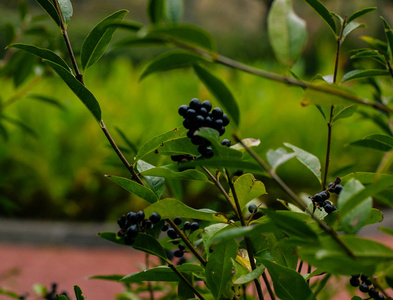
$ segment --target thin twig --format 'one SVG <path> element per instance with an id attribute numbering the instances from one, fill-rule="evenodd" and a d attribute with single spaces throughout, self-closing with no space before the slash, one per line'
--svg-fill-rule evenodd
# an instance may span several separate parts
<path id="1" fill-rule="evenodd" d="M 181 272 L 179 272 L 173 264 L 169 262 L 167 262 L 169 267 L 180 277 L 183 282 L 185 282 L 194 293 L 195 294 L 202 300 L 204 300 L 204 298 L 195 288 L 187 279 Z"/>
<path id="2" fill-rule="evenodd" d="M 148 281 L 148 288 L 150 296 L 150 300 L 154 300 L 154 293 L 153 288 L 151 282 L 152 281 Z M 149 253 L 145 253 L 145 266 L 146 268 L 144 269 L 148 270 L 149 268 Z"/>
<path id="3" fill-rule="evenodd" d="M 300 275 L 302 270 L 303 264 L 304 262 L 301 260 L 300 261 L 297 271 Z"/>
<path id="4" fill-rule="evenodd" d="M 297 196 L 281 179 L 278 175 L 273 172 L 270 168 L 255 152 L 242 142 L 236 134 L 233 134 L 234 139 L 243 146 L 246 150 L 251 156 L 262 168 L 266 170 L 269 175 L 279 184 L 280 188 L 288 194 L 294 201 L 297 205 L 305 211 L 318 223 L 320 227 L 334 239 L 345 251 L 351 258 L 356 258 L 355 254 L 348 247 L 339 237 L 336 231 L 334 230 L 328 225 L 315 216 L 313 212 L 309 210 L 305 203 L 300 199 Z"/>
<path id="5" fill-rule="evenodd" d="M 326 274 L 322 279 L 314 292 L 314 297 L 316 297 L 319 293 L 319 292 L 323 290 L 323 289 L 326 285 L 331 276 L 331 274 Z"/>

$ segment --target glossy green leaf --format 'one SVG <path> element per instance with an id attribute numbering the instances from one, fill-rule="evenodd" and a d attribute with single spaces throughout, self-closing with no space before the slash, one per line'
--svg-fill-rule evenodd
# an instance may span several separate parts
<path id="1" fill-rule="evenodd" d="M 377 9 L 376 7 L 371 7 L 369 8 L 362 9 L 358 11 L 357 11 L 350 16 L 347 20 L 347 24 L 351 23 L 351 22 L 360 17 L 364 15 Z"/>
<path id="2" fill-rule="evenodd" d="M 250 282 L 254 280 L 254 279 L 258 279 L 261 276 L 265 269 L 265 267 L 264 265 L 260 265 L 254 270 L 246 274 L 241 276 L 234 281 L 233 283 L 236 284 L 245 284 Z"/>
<path id="3" fill-rule="evenodd" d="M 176 128 L 150 139 L 144 144 L 142 146 L 139 150 L 135 158 L 135 162 L 136 161 L 142 158 L 146 155 L 152 152 L 158 148 L 162 144 L 167 141 L 181 137 L 185 135 L 187 131 L 184 127 L 179 127 L 181 128 Z"/>
<path id="4" fill-rule="evenodd" d="M 121 280 L 125 275 L 122 275 L 114 274 L 112 275 L 96 275 L 87 277 L 87 279 L 96 279 L 109 281 L 113 281 L 117 282 Z"/>
<path id="5" fill-rule="evenodd" d="M 182 280 L 180 280 L 178 286 L 177 290 L 179 299 L 180 300 L 196 299 L 193 291 L 188 284 L 187 284 Z M 192 274 L 188 273 L 183 273 L 184 277 L 189 281 L 191 285 L 194 285 L 194 277 Z"/>
<path id="6" fill-rule="evenodd" d="M 239 203 L 241 209 L 243 209 L 248 202 L 265 194 L 266 194 L 266 189 L 264 184 L 260 181 L 256 179 L 252 174 L 248 173 L 249 174 L 244 174 L 236 179 L 234 183 L 234 187 Z M 229 195 L 233 203 L 235 203 L 233 194 L 231 189 Z"/>
<path id="7" fill-rule="evenodd" d="M 29 77 L 33 74 L 34 65 L 35 65 L 37 60 L 34 56 L 29 53 L 22 53 L 21 59 L 17 63 L 16 68 L 14 68 L 13 81 L 15 88 L 19 87 L 20 86 L 26 82 Z"/>
<path id="8" fill-rule="evenodd" d="M 152 176 L 144 176 L 144 178 L 148 184 L 150 188 L 156 195 L 158 199 L 159 199 L 164 191 L 165 187 L 165 178 Z M 156 167 L 142 160 L 137 161 L 137 171 L 140 172 L 146 171 Z"/>
<path id="9" fill-rule="evenodd" d="M 393 176 L 391 175 L 382 174 L 369 172 L 354 172 L 356 173 L 351 173 L 345 176 L 341 177 L 341 184 L 344 185 L 348 182 L 353 178 L 359 181 L 363 184 L 366 185 L 371 184 L 379 179 L 387 178 L 391 178 L 393 181 Z"/>
<path id="10" fill-rule="evenodd" d="M 145 38 L 157 38 L 165 40 L 169 42 L 177 42 L 188 45 L 193 46 L 200 47 L 214 52 L 216 48 L 215 43 L 213 38 L 209 32 L 201 28 L 194 25 L 188 24 L 173 24 L 173 25 L 162 27 L 155 27 L 150 31 L 146 34 Z"/>
<path id="11" fill-rule="evenodd" d="M 160 266 L 152 268 L 139 272 L 130 274 L 121 278 L 121 282 L 128 284 L 137 282 L 148 281 L 176 282 L 180 280 L 179 276 L 169 267 L 165 266 Z M 175 268 L 182 273 L 201 273 L 205 270 L 202 267 L 197 265 L 188 263 L 183 264 Z"/>
<path id="12" fill-rule="evenodd" d="M 341 81 L 343 83 L 350 80 L 367 78 L 371 77 L 380 76 L 385 76 L 390 75 L 390 74 L 388 70 L 380 70 L 376 69 L 374 70 L 354 70 L 349 72 L 344 75 Z"/>
<path id="13" fill-rule="evenodd" d="M 56 295 L 56 300 L 69 300 L 66 296 L 62 295 Z"/>
<path id="14" fill-rule="evenodd" d="M 195 209 L 186 205 L 182 202 L 175 199 L 163 199 L 147 207 L 144 211 L 145 215 L 149 215 L 155 212 L 159 213 L 162 218 L 172 218 L 178 216 L 184 218 L 202 220 L 219 223 L 227 223 L 228 219 L 223 215 L 215 211 L 207 209 Z"/>
<path id="15" fill-rule="evenodd" d="M 180 51 L 170 51 L 172 52 L 167 52 L 149 61 L 147 65 L 140 76 L 140 80 L 144 79 L 144 78 L 153 73 L 158 72 L 166 71 L 179 68 L 191 66 L 205 59 L 201 56 L 190 52 Z"/>
<path id="16" fill-rule="evenodd" d="M 128 12 L 127 10 L 120 10 L 110 15 L 101 21 L 93 28 L 84 41 L 81 50 L 81 59 L 83 70 L 85 70 L 91 66 L 99 60 L 102 56 L 110 43 L 113 35 L 117 28 L 118 27 L 113 25 L 113 24 L 121 21 Z"/>
<path id="17" fill-rule="evenodd" d="M 166 0 L 165 3 L 165 12 L 166 20 L 169 22 L 176 23 L 180 21 L 183 11 L 183 1 L 181 0 Z"/>
<path id="18" fill-rule="evenodd" d="M 74 291 L 76 298 L 76 300 L 83 300 L 86 298 L 82 295 L 82 291 L 80 287 L 76 285 L 74 287 Z"/>
<path id="19" fill-rule="evenodd" d="M 141 232 L 140 231 L 135 239 L 134 244 L 130 245 L 135 249 L 142 251 L 146 253 L 151 254 L 163 259 L 165 261 L 167 261 L 167 257 L 165 251 L 155 237 Z M 116 233 L 112 232 L 99 232 L 98 236 L 109 241 L 122 245 L 130 246 L 125 244 L 124 238 L 118 237 Z"/>
<path id="20" fill-rule="evenodd" d="M 277 264 L 296 270 L 298 262 L 298 258 L 296 254 L 296 250 L 297 246 L 294 246 L 290 244 L 286 245 L 287 238 L 284 232 L 276 232 L 274 233 L 270 233 L 266 234 L 266 242 L 265 251 L 269 251 L 269 254 Z M 268 257 L 261 257 L 263 258 L 269 258 Z"/>
<path id="21" fill-rule="evenodd" d="M 155 154 L 166 155 L 170 155 L 189 154 L 195 156 L 199 156 L 200 154 L 197 149 L 198 149 L 197 146 L 193 145 L 191 142 L 190 138 L 186 137 L 180 137 L 182 138 L 177 138 L 169 140 L 166 141 L 160 144 L 154 151 Z"/>
<path id="22" fill-rule="evenodd" d="M 207 88 L 215 97 L 219 101 L 222 106 L 224 111 L 228 114 L 237 127 L 239 126 L 240 116 L 239 108 L 235 98 L 228 86 L 223 80 L 215 75 L 209 70 L 199 65 L 195 65 L 194 70 L 197 75 Z"/>
<path id="23" fill-rule="evenodd" d="M 48 14 L 55 22 L 60 28 L 60 19 L 55 7 L 54 6 L 51 1 L 47 0 L 36 0 L 36 1 Z"/>
<path id="24" fill-rule="evenodd" d="M 349 257 L 343 248 L 334 240 L 330 236 L 322 237 L 320 239 L 320 244 L 308 244 L 301 247 L 298 251 L 298 253 L 301 259 L 310 263 L 315 267 L 322 269 L 329 273 L 340 274 L 349 276 L 360 273 L 365 274 L 373 274 L 378 264 L 393 260 L 393 250 L 386 246 L 378 242 L 349 235 L 345 235 L 339 237 L 345 244 L 355 255 L 356 259 Z"/>
<path id="25" fill-rule="evenodd" d="M 212 244 L 212 240 L 218 233 L 223 231 L 226 229 L 230 228 L 228 224 L 220 223 L 216 223 L 218 224 L 215 224 L 205 227 L 202 233 L 202 237 L 203 243 L 207 257 L 211 254 L 210 253 L 209 249 L 211 244 Z"/>
<path id="26" fill-rule="evenodd" d="M 150 203 L 154 203 L 154 202 L 158 201 L 158 196 L 150 189 L 136 182 L 126 178 L 106 175 L 108 178 L 122 187 L 129 192 L 134 194 Z"/>
<path id="27" fill-rule="evenodd" d="M 353 22 L 349 24 L 344 28 L 342 39 L 343 42 L 347 36 L 354 31 L 360 28 L 366 28 L 366 25 L 363 23 Z"/>
<path id="28" fill-rule="evenodd" d="M 307 33 L 305 21 L 298 17 L 293 10 L 291 0 L 275 0 L 270 9 L 268 19 L 268 29 L 269 39 L 277 59 L 282 63 L 289 67 L 293 65 L 298 60 L 307 40 Z"/>
<path id="29" fill-rule="evenodd" d="M 235 240 L 228 240 L 217 245 L 214 249 L 213 253 L 211 253 L 207 264 L 205 273 L 206 275 L 206 281 L 209 288 L 215 299 L 221 299 L 221 297 L 228 289 L 232 289 L 230 284 L 232 275 L 232 260 L 230 259 L 235 259 L 237 254 L 237 244 Z"/>
<path id="30" fill-rule="evenodd" d="M 273 282 L 275 292 L 280 299 L 296 300 L 299 299 L 310 300 L 315 299 L 315 297 L 311 290 L 309 286 L 301 274 L 291 269 L 277 264 L 270 261 L 266 259 L 261 260 L 268 270 Z"/>
<path id="31" fill-rule="evenodd" d="M 99 104 L 92 93 L 81 83 L 67 70 L 61 66 L 48 60 L 43 60 L 49 64 L 64 81 L 69 87 L 84 104 L 93 115 L 98 122 L 102 121 L 101 120 L 101 110 Z"/>
<path id="32" fill-rule="evenodd" d="M 383 227 L 379 227 L 379 229 L 380 231 L 392 236 L 393 236 L 393 229 L 391 228 Z"/>
<path id="33" fill-rule="evenodd" d="M 340 119 L 347 118 L 351 117 L 357 110 L 358 106 L 356 105 L 351 105 L 349 106 L 335 106 L 333 112 L 333 122 L 334 122 Z"/>
<path id="34" fill-rule="evenodd" d="M 148 16 L 151 23 L 156 24 L 157 24 L 164 20 L 165 12 L 165 2 L 167 1 L 161 0 L 149 0 L 147 8 Z"/>
<path id="35" fill-rule="evenodd" d="M 367 197 L 361 204 L 354 208 L 344 216 L 341 218 L 341 223 L 346 234 L 355 234 L 363 226 L 369 215 L 372 207 L 372 197 Z M 340 215 L 340 210 L 351 197 L 355 194 L 364 189 L 364 187 L 358 180 L 352 179 L 345 185 L 338 198 L 338 205 L 339 213 Z"/>
<path id="36" fill-rule="evenodd" d="M 375 200 L 384 205 L 389 207 L 393 207 L 393 190 L 389 189 L 391 190 L 385 190 L 374 195 Z"/>
<path id="37" fill-rule="evenodd" d="M 328 25 L 333 32 L 335 36 L 337 31 L 336 24 L 331 13 L 330 12 L 319 0 L 305 0 L 324 20 Z"/>
<path id="38" fill-rule="evenodd" d="M 33 45 L 23 44 L 13 44 L 7 47 L 12 47 L 26 51 L 34 55 L 52 62 L 57 64 L 61 66 L 67 70 L 71 70 L 70 69 L 66 62 L 59 56 L 54 52 L 50 50 L 42 48 L 39 48 Z"/>
<path id="39" fill-rule="evenodd" d="M 170 165 L 152 168 L 141 173 L 144 176 L 149 176 L 162 177 L 168 179 L 186 180 L 190 180 L 207 181 L 208 180 L 205 174 L 197 170 L 193 169 L 189 169 L 185 167 L 182 167 L 183 163 L 176 165 Z"/>
<path id="40" fill-rule="evenodd" d="M 375 134 L 366 137 L 361 140 L 356 141 L 351 143 L 351 145 L 355 146 L 359 146 L 374 149 L 374 150 L 385 151 L 383 152 L 390 151 L 393 147 L 393 137 L 386 135 L 379 134 Z"/>
<path id="41" fill-rule="evenodd" d="M 360 38 L 370 46 L 376 49 L 383 54 L 387 54 L 388 44 L 382 40 L 367 36 L 361 36 Z"/>
<path id="42" fill-rule="evenodd" d="M 63 17 L 63 22 L 66 24 L 68 24 L 73 14 L 73 8 L 70 0 L 56 0 L 59 4 Z"/>
<path id="43" fill-rule="evenodd" d="M 317 178 L 321 183 L 321 167 L 319 159 L 315 156 L 310 153 L 309 153 L 304 150 L 292 145 L 288 143 L 284 143 L 284 145 L 290 148 L 294 151 L 295 154 L 297 159 L 309 169 Z"/>
<path id="44" fill-rule="evenodd" d="M 388 46 L 390 60 L 393 60 L 393 31 L 389 24 L 387 22 L 382 16 L 381 18 L 382 20 L 384 25 L 385 33 L 387 41 L 389 48 Z"/>
<path id="45" fill-rule="evenodd" d="M 294 157 L 295 157 L 295 153 L 289 153 L 283 148 L 278 148 L 277 150 L 269 149 L 266 155 L 267 156 L 267 160 L 269 163 L 273 171 L 275 172 L 278 167 L 279 166 Z"/>
<path id="46" fill-rule="evenodd" d="M 384 57 L 378 50 L 366 49 L 362 49 L 362 50 L 354 52 L 356 54 L 354 54 L 350 56 L 350 59 L 355 59 L 368 58 L 372 59 L 380 64 L 385 67 L 386 65 L 386 61 Z"/>

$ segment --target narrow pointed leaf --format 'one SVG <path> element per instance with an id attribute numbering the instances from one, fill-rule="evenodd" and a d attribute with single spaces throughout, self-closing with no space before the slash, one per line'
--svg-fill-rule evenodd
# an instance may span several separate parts
<path id="1" fill-rule="evenodd" d="M 334 107 L 333 116 L 333 122 L 334 122 L 340 119 L 347 118 L 351 117 L 357 110 L 357 105 L 351 105 L 346 107 L 340 106 L 338 106 Z"/>
<path id="2" fill-rule="evenodd" d="M 165 178 L 153 176 L 144 176 L 144 178 L 153 192 L 155 193 L 158 199 L 159 199 L 164 191 L 165 187 Z M 137 161 L 137 169 L 141 174 L 141 172 L 149 170 L 156 167 L 142 160 Z"/>
<path id="3" fill-rule="evenodd" d="M 215 97 L 220 103 L 223 107 L 224 111 L 229 115 L 237 127 L 239 126 L 240 117 L 239 108 L 235 98 L 233 94 L 230 90 L 227 84 L 220 78 L 215 75 L 209 70 L 199 65 L 195 65 L 194 70 L 197 75 L 207 88 Z"/>
<path id="4" fill-rule="evenodd" d="M 330 12 L 320 1 L 316 0 L 305 0 L 324 20 L 326 22 L 333 32 L 335 36 L 337 31 L 336 24 L 331 13 Z"/>
<path id="5" fill-rule="evenodd" d="M 50 104 L 62 110 L 65 110 L 65 106 L 57 100 L 47 96 L 36 94 L 29 94 L 29 98 L 32 99 L 40 101 L 44 103 Z"/>
<path id="6" fill-rule="evenodd" d="M 144 78 L 153 73 L 157 72 L 166 71 L 179 68 L 191 66 L 205 59 L 199 55 L 190 52 L 180 51 L 172 51 L 163 54 L 150 61 L 143 71 L 140 77 L 140 80 L 144 79 Z"/>
<path id="7" fill-rule="evenodd" d="M 21 121 L 4 115 L 0 115 L 0 119 L 2 119 L 7 122 L 13 124 L 13 125 L 18 127 L 24 131 L 26 133 L 35 138 L 38 138 L 38 136 L 37 132 L 32 129 L 32 128 Z"/>
<path id="8" fill-rule="evenodd" d="M 164 199 L 151 205 L 145 209 L 145 215 L 149 215 L 155 212 L 159 213 L 162 218 L 172 218 L 178 216 L 184 218 L 202 220 L 219 223 L 225 223 L 228 221 L 225 216 L 215 211 L 207 209 L 195 209 L 186 205 L 182 202 L 175 199 Z"/>
<path id="9" fill-rule="evenodd" d="M 166 0 L 165 3 L 165 12 L 166 20 L 169 22 L 176 23 L 180 21 L 182 15 L 183 9 L 183 1 L 181 0 Z"/>
<path id="10" fill-rule="evenodd" d="M 351 145 L 364 147 L 386 152 L 391 150 L 393 147 L 393 137 L 386 135 L 379 134 L 376 134 L 365 137 L 364 139 L 356 141 L 351 143 Z"/>
<path id="11" fill-rule="evenodd" d="M 389 71 L 387 70 L 380 70 L 377 69 L 373 70 L 354 70 L 349 72 L 344 75 L 341 81 L 341 83 L 343 83 L 350 80 L 367 78 L 371 77 L 380 76 L 385 76 L 390 75 Z"/>
<path id="12" fill-rule="evenodd" d="M 61 66 L 67 70 L 71 70 L 70 69 L 66 62 L 59 56 L 54 52 L 50 50 L 42 48 L 39 48 L 33 45 L 25 44 L 13 44 L 11 45 L 6 48 L 11 47 L 23 50 L 28 52 L 43 59 L 45 59 Z"/>
<path id="13" fill-rule="evenodd" d="M 84 104 L 93 115 L 98 122 L 102 121 L 101 120 L 101 110 L 98 102 L 95 98 L 93 94 L 81 83 L 67 70 L 61 66 L 48 60 L 43 60 L 49 64 L 64 81 L 69 87 Z"/>
<path id="14" fill-rule="evenodd" d="M 347 21 L 347 25 L 348 24 L 358 18 L 364 15 L 377 9 L 376 7 L 369 7 L 371 8 L 367 8 L 357 11 L 350 16 Z"/>
<path id="15" fill-rule="evenodd" d="M 165 12 L 165 2 L 167 1 L 159 0 L 149 0 L 147 8 L 148 16 L 151 23 L 156 24 L 157 24 L 164 20 Z"/>
<path id="16" fill-rule="evenodd" d="M 115 274 L 111 275 L 96 275 L 87 277 L 87 279 L 97 279 L 101 280 L 112 281 L 118 282 L 126 275 L 122 275 Z"/>
<path id="17" fill-rule="evenodd" d="M 389 54 L 390 59 L 392 60 L 393 58 L 393 31 L 392 29 L 385 19 L 381 17 L 382 20 L 384 25 L 386 37 L 388 44 L 390 53 Z"/>
<path id="18" fill-rule="evenodd" d="M 150 189 L 136 182 L 126 178 L 114 176 L 105 176 L 107 177 L 111 180 L 119 185 L 128 191 L 136 195 L 150 203 L 153 203 L 158 201 L 158 196 Z"/>
<path id="19" fill-rule="evenodd" d="M 315 156 L 310 153 L 309 153 L 304 150 L 292 145 L 288 143 L 284 143 L 284 145 L 292 149 L 294 152 L 298 160 L 308 168 L 317 178 L 321 183 L 321 167 L 319 159 Z"/>
<path id="20" fill-rule="evenodd" d="M 234 284 L 245 284 L 250 282 L 254 280 L 254 279 L 258 279 L 261 276 L 265 269 L 265 267 L 264 265 L 260 265 L 254 270 L 246 274 L 241 276 L 234 281 Z"/>
<path id="21" fill-rule="evenodd" d="M 68 24 L 73 14 L 73 8 L 70 0 L 55 0 L 58 1 L 63 16 L 63 20 L 65 24 Z"/>
<path id="22" fill-rule="evenodd" d="M 349 34 L 357 29 L 362 28 L 366 28 L 366 25 L 363 23 L 351 22 L 353 23 L 347 24 L 348 25 L 344 28 L 342 40 L 344 41 L 344 40 Z"/>
<path id="23" fill-rule="evenodd" d="M 275 171 L 278 167 L 279 166 L 294 157 L 295 157 L 295 153 L 289 153 L 283 148 L 278 148 L 277 150 L 269 149 L 266 155 L 267 156 L 267 160 L 269 163 L 273 171 Z"/>
<path id="24" fill-rule="evenodd" d="M 49 15 L 55 22 L 60 28 L 60 19 L 55 7 L 54 6 L 51 1 L 47 0 L 36 0 L 36 1 Z"/>
<path id="25" fill-rule="evenodd" d="M 95 63 L 101 58 L 108 46 L 117 27 L 112 24 L 116 23 L 121 21 L 128 12 L 127 10 L 120 10 L 108 16 L 95 26 L 86 38 L 83 43 L 81 50 L 81 59 L 83 70 L 85 70 L 91 66 Z"/>
<path id="26" fill-rule="evenodd" d="M 81 288 L 79 286 L 75 285 L 74 287 L 75 297 L 76 295 L 76 300 L 84 300 L 85 298 L 82 294 L 82 292 Z"/>
<path id="27" fill-rule="evenodd" d="M 182 167 L 183 163 L 181 163 L 177 166 L 175 165 L 171 165 L 156 167 L 152 168 L 141 172 L 141 175 L 145 176 L 149 176 L 162 177 L 167 179 L 188 180 L 208 181 L 208 180 L 205 174 L 197 170 L 193 169 L 184 168 Z"/>

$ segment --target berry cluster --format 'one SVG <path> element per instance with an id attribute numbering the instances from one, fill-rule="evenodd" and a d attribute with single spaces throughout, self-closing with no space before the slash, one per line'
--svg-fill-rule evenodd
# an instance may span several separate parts
<path id="1" fill-rule="evenodd" d="M 178 112 L 183 118 L 183 126 L 188 130 L 187 135 L 193 144 L 198 146 L 198 152 L 205 158 L 211 158 L 213 155 L 213 150 L 209 146 L 212 144 L 207 140 L 194 134 L 200 127 L 209 127 L 217 130 L 221 137 L 225 132 L 225 128 L 229 123 L 229 119 L 227 115 L 223 113 L 222 109 L 217 107 L 212 110 L 212 104 L 207 100 L 201 103 L 198 99 L 195 98 L 190 101 L 189 106 L 185 105 L 181 105 L 178 110 Z M 222 144 L 229 145 L 230 147 L 230 140 L 223 140 Z"/>
<path id="2" fill-rule="evenodd" d="M 180 244 L 179 237 L 175 229 L 171 227 L 169 227 L 169 224 L 165 223 L 162 229 L 162 231 L 167 232 L 167 236 L 171 239 L 173 244 L 178 245 L 178 249 L 173 252 L 174 253 L 170 252 L 168 256 L 169 260 L 172 255 L 176 257 L 182 258 L 185 252 L 185 246 L 182 244 Z M 173 219 L 173 221 L 177 226 L 179 226 L 183 223 L 183 227 L 182 229 L 185 234 L 188 230 L 190 234 L 199 229 L 199 224 L 198 222 L 194 222 L 192 223 L 188 221 L 183 222 L 183 221 L 181 217 L 177 217 Z"/>
<path id="3" fill-rule="evenodd" d="M 343 187 L 343 186 L 339 184 L 342 180 L 338 177 L 337 177 L 334 182 L 329 183 L 328 188 L 327 190 L 316 194 L 311 198 L 314 203 L 319 207 L 322 207 L 325 211 L 325 212 L 329 214 L 338 209 L 329 201 L 327 201 L 330 197 L 330 192 L 338 194 L 342 191 Z"/>
<path id="4" fill-rule="evenodd" d="M 364 293 L 368 293 L 371 299 L 380 300 L 384 300 L 385 298 L 384 296 L 377 291 L 376 291 L 374 287 L 372 287 L 372 283 L 370 279 L 364 275 L 353 275 L 350 279 L 350 284 L 354 287 L 359 287 L 359 290 Z"/>
<path id="5" fill-rule="evenodd" d="M 69 300 L 69 298 L 66 292 L 64 291 L 59 294 L 57 294 L 56 290 L 57 288 L 57 283 L 52 283 L 51 290 L 47 292 L 45 296 L 44 297 L 45 300 L 55 300 L 57 299 L 57 295 L 63 295 L 66 296 Z M 23 297 L 22 299 L 24 299 Z"/>
<path id="6" fill-rule="evenodd" d="M 119 218 L 117 222 L 121 230 L 116 234 L 119 236 L 124 236 L 124 241 L 127 245 L 131 245 L 134 243 L 135 239 L 139 232 L 144 232 L 152 227 L 152 225 L 156 224 L 161 221 L 161 216 L 157 213 L 152 213 L 148 219 L 145 219 L 145 215 L 143 211 L 138 211 L 137 213 L 133 212 L 128 213 Z"/>

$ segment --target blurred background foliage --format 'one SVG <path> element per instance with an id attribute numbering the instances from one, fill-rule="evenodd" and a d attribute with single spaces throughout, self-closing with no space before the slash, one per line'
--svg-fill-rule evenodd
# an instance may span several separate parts
<path id="1" fill-rule="evenodd" d="M 60 52 L 67 58 L 60 32 L 35 1 L 1 0 L 0 8 L 0 216 L 33 219 L 100 221 L 111 220 L 128 211 L 143 208 L 145 203 L 105 178 L 103 174 L 128 175 L 95 122 L 65 84 L 34 56 L 5 48 L 11 42 L 30 43 Z M 131 161 L 136 151 L 126 148 L 126 144 L 116 129 L 120 129 L 137 148 L 156 135 L 181 125 L 182 120 L 176 109 L 194 97 L 215 101 L 190 70 L 184 69 L 153 75 L 140 82 L 138 77 L 147 61 L 165 50 L 154 48 L 118 48 L 112 46 L 99 63 L 89 69 L 85 75 L 86 85 L 100 102 L 106 124 Z M 227 81 L 238 100 L 241 113 L 241 136 L 262 139 L 257 151 L 264 158 L 267 150 L 282 147 L 287 142 L 309 151 L 324 161 L 326 145 L 326 124 L 315 106 L 301 107 L 303 91 L 222 67 L 216 67 L 216 71 Z M 204 0 L 186 0 L 182 21 L 198 25 L 211 32 L 215 39 L 220 53 L 263 69 L 280 73 L 284 70 L 274 58 L 266 34 L 266 18 L 271 1 L 233 0 L 222 3 Z M 361 108 L 352 118 L 338 121 L 334 128 L 330 177 L 341 176 L 354 171 L 375 171 L 384 153 L 348 146 L 350 142 L 381 131 L 375 124 L 363 118 L 359 113 L 365 109 Z M 301 59 L 294 67 L 295 72 L 303 78 L 310 79 L 317 74 L 327 75 L 332 74 L 336 43 L 328 28 L 304 1 L 294 0 L 294 8 L 297 14 L 306 20 L 309 34 L 308 42 Z M 102 19 L 114 11 L 125 8 L 131 11 L 126 18 L 147 24 L 146 0 L 127 1 L 73 0 L 74 14 L 67 31 L 77 55 L 87 33 Z M 378 10 L 362 18 L 368 27 L 355 33 L 344 43 L 341 61 L 341 74 L 353 69 L 347 50 L 366 46 L 359 37 L 363 35 L 384 39 L 384 31 L 379 16 L 383 16 L 393 24 L 393 1 L 378 0 Z M 315 193 L 321 187 L 305 167 L 294 159 L 279 168 L 278 174 L 297 192 Z M 218 196 L 214 186 L 199 182 L 183 182 L 183 201 L 196 207 L 209 206 Z M 376 5 L 375 1 L 357 1 L 325 0 L 325 5 L 342 16 L 362 8 Z M 362 82 L 351 83 L 361 95 L 371 98 L 370 88 Z M 280 196 L 279 192 L 269 179 L 262 178 L 270 195 Z M 161 164 L 170 161 L 165 157 L 150 157 L 147 161 Z M 125 31 L 118 30 L 112 45 L 128 35 Z M 386 93 L 391 95 L 392 87 L 382 81 Z M 18 65 L 12 72 L 6 67 L 13 63 Z M 231 138 L 229 130 L 224 137 Z"/>

